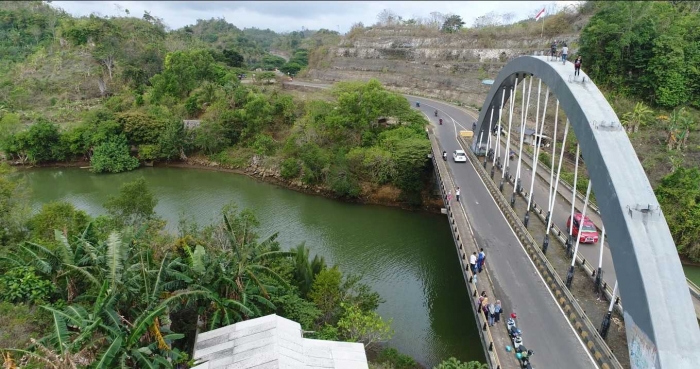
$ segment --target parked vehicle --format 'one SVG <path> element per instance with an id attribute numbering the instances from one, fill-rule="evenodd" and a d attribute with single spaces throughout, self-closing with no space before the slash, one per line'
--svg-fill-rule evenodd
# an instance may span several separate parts
<path id="1" fill-rule="evenodd" d="M 459 163 L 461 162 L 466 163 L 467 160 L 465 151 L 461 150 L 455 150 L 453 154 L 453 158 L 455 163 Z"/>
<path id="2" fill-rule="evenodd" d="M 576 213 L 573 218 L 573 223 L 571 216 L 567 221 L 567 230 L 572 229 L 572 233 L 574 237 L 579 237 L 581 243 L 598 243 L 599 237 L 596 227 L 589 217 L 585 217 L 583 221 L 581 220 L 582 214 L 580 213 Z"/>

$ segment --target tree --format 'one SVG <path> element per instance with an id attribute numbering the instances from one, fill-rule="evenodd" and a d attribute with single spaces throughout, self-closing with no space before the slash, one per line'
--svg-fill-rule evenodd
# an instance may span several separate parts
<path id="1" fill-rule="evenodd" d="M 40 240 L 50 242 L 55 240 L 54 230 L 60 230 L 66 237 L 71 238 L 82 233 L 89 222 L 89 216 L 84 211 L 76 209 L 74 205 L 68 202 L 52 202 L 43 204 L 41 210 L 29 220 L 29 224 L 33 234 Z"/>
<path id="2" fill-rule="evenodd" d="M 165 66 L 163 72 L 151 78 L 151 82 L 153 86 L 152 96 L 156 101 L 165 95 L 169 95 L 177 97 L 185 97 L 201 83 L 201 82 L 214 79 L 214 66 L 215 62 L 210 53 L 206 50 L 194 50 L 190 51 L 177 51 L 166 55 L 165 62 Z"/>
<path id="3" fill-rule="evenodd" d="M 206 152 L 208 154 L 214 154 L 219 152 L 231 143 L 229 139 L 225 134 L 226 130 L 219 122 L 215 121 L 204 120 L 196 129 L 194 133 L 195 137 L 194 142 L 195 147 Z"/>
<path id="4" fill-rule="evenodd" d="M 628 132 L 637 132 L 640 125 L 644 126 L 650 122 L 653 118 L 653 111 L 642 102 L 637 102 L 633 110 L 624 114 L 622 118 L 622 124 L 626 127 Z"/>
<path id="5" fill-rule="evenodd" d="M 270 81 L 274 80 L 276 76 L 275 72 L 269 71 L 265 71 L 263 72 L 259 72 L 255 74 L 255 80 L 259 83 L 264 83 L 266 84 L 271 83 Z"/>
<path id="6" fill-rule="evenodd" d="M 326 323 L 330 324 L 334 323 L 334 319 L 339 312 L 340 304 L 342 297 L 341 284 L 342 274 L 336 266 L 332 268 L 328 268 L 321 271 L 317 274 L 312 285 L 308 296 L 321 311 L 322 323 Z"/>
<path id="7" fill-rule="evenodd" d="M 401 18 L 392 11 L 388 9 L 383 9 L 377 16 L 378 25 L 384 26 L 388 26 L 394 24 Z"/>
<path id="8" fill-rule="evenodd" d="M 234 50 L 224 49 L 222 53 L 225 59 L 225 62 L 228 66 L 237 68 L 243 66 L 244 58 L 241 54 Z"/>
<path id="9" fill-rule="evenodd" d="M 139 165 L 138 159 L 130 155 L 129 148 L 126 138 L 122 135 L 119 135 L 111 137 L 104 142 L 95 147 L 91 160 L 91 171 L 95 173 L 117 173 L 136 169 Z"/>
<path id="10" fill-rule="evenodd" d="M 288 74 L 292 76 L 296 75 L 302 68 L 302 66 L 295 62 L 290 62 L 283 65 L 280 69 L 280 71 L 286 74 Z"/>
<path id="11" fill-rule="evenodd" d="M 145 178 L 141 177 L 134 181 L 123 184 L 120 188 L 118 196 L 111 196 L 104 205 L 111 217 L 120 225 L 138 226 L 142 223 L 155 217 L 155 207 L 158 201 L 149 189 Z"/>
<path id="12" fill-rule="evenodd" d="M 10 167 L 7 163 L 0 163 L 0 244 L 6 245 L 22 237 L 26 230 L 26 221 L 31 214 L 31 209 L 29 199 L 28 187 L 25 180 L 12 176 L 14 169 Z"/>
<path id="13" fill-rule="evenodd" d="M 697 168 L 684 168 L 680 167 L 662 179 L 655 192 L 661 206 L 677 247 L 679 254 L 688 256 L 692 260 L 696 261 L 700 260 L 700 172 Z"/>
<path id="14" fill-rule="evenodd" d="M 376 343 L 388 341 L 392 337 L 394 332 L 391 328 L 391 319 L 387 323 L 374 311 L 367 312 L 360 309 L 359 307 L 342 303 L 341 306 L 344 310 L 344 314 L 340 319 L 338 323 L 338 327 L 347 341 L 363 343 L 368 350 L 372 348 Z"/>
<path id="15" fill-rule="evenodd" d="M 459 15 L 454 15 L 454 14 L 447 17 L 442 25 L 441 31 L 445 33 L 454 33 L 459 31 L 465 23 Z"/>

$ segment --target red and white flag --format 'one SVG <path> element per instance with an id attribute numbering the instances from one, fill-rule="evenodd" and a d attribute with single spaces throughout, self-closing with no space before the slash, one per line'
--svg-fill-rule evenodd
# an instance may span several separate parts
<path id="1" fill-rule="evenodd" d="M 546 11 L 544 7 L 541 11 L 539 11 L 535 17 L 536 21 L 537 21 L 546 14 Z"/>

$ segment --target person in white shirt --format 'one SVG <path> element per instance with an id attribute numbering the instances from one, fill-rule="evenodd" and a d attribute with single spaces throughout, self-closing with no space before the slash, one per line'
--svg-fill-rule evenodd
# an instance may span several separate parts
<path id="1" fill-rule="evenodd" d="M 459 202 L 460 200 L 460 194 L 461 192 L 459 187 L 456 188 L 456 194 L 455 192 L 456 197 L 456 201 Z"/>
<path id="2" fill-rule="evenodd" d="M 568 51 L 568 47 L 566 43 L 565 43 L 562 48 L 562 59 L 564 65 L 566 62 Z"/>
<path id="3" fill-rule="evenodd" d="M 475 251 L 472 255 L 470 255 L 469 261 L 472 273 L 472 274 L 476 274 L 476 270 L 477 254 Z"/>

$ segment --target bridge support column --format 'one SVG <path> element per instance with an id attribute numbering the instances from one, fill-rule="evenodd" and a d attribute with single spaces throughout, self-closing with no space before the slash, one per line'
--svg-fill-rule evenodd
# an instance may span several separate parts
<path id="1" fill-rule="evenodd" d="M 574 276 L 574 268 L 575 268 L 572 264 L 572 267 L 571 265 L 567 274 L 566 282 L 566 286 L 570 291 Z"/>
<path id="2" fill-rule="evenodd" d="M 602 277 L 603 273 L 602 268 L 599 267 L 598 269 L 593 271 L 595 278 L 594 287 L 594 291 L 597 293 L 601 293 L 601 295 L 603 291 L 601 287 L 602 287 Z"/>
<path id="3" fill-rule="evenodd" d="M 545 234 L 542 246 L 542 253 L 546 255 L 548 249 L 549 243 L 549 235 L 547 234 Z"/>
<path id="4" fill-rule="evenodd" d="M 529 208 L 528 211 L 527 210 L 524 218 L 524 222 L 523 222 L 526 229 L 528 227 L 529 219 L 530 218 L 529 213 Z"/>
<path id="5" fill-rule="evenodd" d="M 611 313 L 610 311 L 606 313 L 604 317 L 601 325 L 600 332 L 599 332 L 601 336 L 604 340 L 607 338 L 608 331 L 610 326 L 612 311 Z"/>

